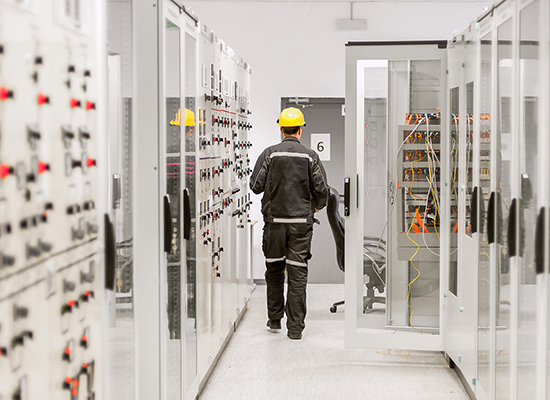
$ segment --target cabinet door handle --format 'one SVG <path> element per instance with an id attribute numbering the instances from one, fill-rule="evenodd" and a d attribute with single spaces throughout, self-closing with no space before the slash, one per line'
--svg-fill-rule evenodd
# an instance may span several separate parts
<path id="1" fill-rule="evenodd" d="M 115 290 L 116 256 L 116 238 L 113 224 L 110 220 L 109 214 L 104 214 L 105 238 L 105 288 L 111 290 Z"/>
<path id="2" fill-rule="evenodd" d="M 510 257 L 514 257 L 518 254 L 517 243 L 517 230 L 518 208 L 518 204 L 517 199 L 513 199 L 510 208 L 508 219 L 507 238 Z"/>
<path id="3" fill-rule="evenodd" d="M 488 210 L 487 220 L 488 228 L 488 243 L 491 244 L 495 242 L 495 207 L 496 209 L 495 200 L 495 192 L 491 192 L 490 199 L 489 197 Z"/>
<path id="4" fill-rule="evenodd" d="M 186 188 L 183 192 L 184 208 L 184 239 L 186 240 L 190 240 L 191 234 L 191 211 L 189 194 L 189 190 Z"/>
<path id="5" fill-rule="evenodd" d="M 545 254 L 545 249 L 548 245 L 546 237 L 546 211 L 545 207 L 542 207 L 537 218 L 535 236 L 535 257 L 536 273 L 539 274 L 543 273 L 545 268 L 545 262 L 544 258 Z"/>
<path id="6" fill-rule="evenodd" d="M 470 206 L 471 210 L 471 233 L 473 234 L 478 232 L 479 231 L 478 226 L 479 198 L 479 190 L 477 186 L 474 189 L 472 194 Z"/>
<path id="7" fill-rule="evenodd" d="M 344 216 L 350 216 L 350 178 L 345 177 L 344 182 Z"/>
<path id="8" fill-rule="evenodd" d="M 171 247 L 171 237 L 173 228 L 172 225 L 172 215 L 171 211 L 170 198 L 167 193 L 164 197 L 164 251 L 169 254 Z"/>

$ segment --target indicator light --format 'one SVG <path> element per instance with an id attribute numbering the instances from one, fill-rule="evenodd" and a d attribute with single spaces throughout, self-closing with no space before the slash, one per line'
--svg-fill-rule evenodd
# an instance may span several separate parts
<path id="1" fill-rule="evenodd" d="M 75 108 L 80 107 L 81 104 L 80 101 L 74 98 L 71 98 L 70 102 L 70 106 L 71 108 Z"/>
<path id="2" fill-rule="evenodd" d="M 95 109 L 95 103 L 91 102 L 92 101 L 87 101 L 86 104 L 86 109 L 89 110 Z"/>
<path id="3" fill-rule="evenodd" d="M 64 352 L 66 355 L 70 355 L 72 351 L 71 350 L 69 346 L 67 346 L 64 351 Z"/>
<path id="4" fill-rule="evenodd" d="M 4 101 L 9 98 L 12 98 L 13 96 L 13 91 L 9 90 L 4 86 L 0 86 L 0 101 Z"/>
<path id="5" fill-rule="evenodd" d="M 71 300 L 66 304 L 70 307 L 74 307 L 76 304 L 77 303 L 73 300 Z"/>
<path id="6" fill-rule="evenodd" d="M 96 165 L 96 160 L 91 158 L 87 158 L 86 163 L 87 167 L 89 168 Z"/>
<path id="7" fill-rule="evenodd" d="M 84 363 L 83 366 L 83 368 L 88 368 L 88 363 Z"/>
<path id="8" fill-rule="evenodd" d="M 71 395 L 74 396 L 76 396 L 78 393 L 77 389 L 72 389 L 71 391 Z"/>
<path id="9" fill-rule="evenodd" d="M 14 169 L 8 165 L 6 164 L 0 164 L 0 177 L 1 179 L 5 179 L 9 174 L 13 174 L 14 173 Z"/>
<path id="10" fill-rule="evenodd" d="M 37 166 L 38 174 L 42 174 L 45 172 L 50 170 L 50 165 L 44 162 L 38 162 L 38 168 Z"/>
<path id="11" fill-rule="evenodd" d="M 70 384 L 72 382 L 72 378 L 71 377 L 67 377 L 65 380 L 65 383 Z"/>
<path id="12" fill-rule="evenodd" d="M 37 95 L 37 103 L 40 107 L 41 106 L 45 104 L 50 102 L 49 97 L 41 93 Z"/>

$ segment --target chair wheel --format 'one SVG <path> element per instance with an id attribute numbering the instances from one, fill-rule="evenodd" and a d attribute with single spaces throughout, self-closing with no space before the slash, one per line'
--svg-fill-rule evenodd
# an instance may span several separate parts
<path id="1" fill-rule="evenodd" d="M 337 309 L 337 306 L 334 305 L 330 307 L 330 312 L 332 313 L 336 313 Z"/>

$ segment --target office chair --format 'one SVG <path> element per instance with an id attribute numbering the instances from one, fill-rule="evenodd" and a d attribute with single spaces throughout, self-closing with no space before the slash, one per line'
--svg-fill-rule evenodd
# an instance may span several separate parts
<path id="1" fill-rule="evenodd" d="M 373 303 L 378 303 L 385 304 L 385 298 L 380 296 L 375 296 L 374 287 L 380 293 L 384 293 L 386 272 L 386 241 L 381 241 L 376 237 L 364 237 L 363 244 L 363 273 L 369 277 L 369 281 L 366 285 L 367 289 L 367 294 L 363 299 L 363 312 L 373 308 Z M 327 207 L 327 214 L 329 223 L 335 240 L 337 261 L 340 270 L 345 271 L 344 255 L 345 231 L 345 223 L 339 211 L 340 195 L 334 188 L 330 188 L 330 192 Z M 330 309 L 332 313 L 336 312 L 339 305 L 345 304 L 344 300 L 333 303 Z"/>

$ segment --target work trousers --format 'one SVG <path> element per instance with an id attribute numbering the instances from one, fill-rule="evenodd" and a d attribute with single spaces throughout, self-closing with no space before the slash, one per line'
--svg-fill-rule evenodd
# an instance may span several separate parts
<path id="1" fill-rule="evenodd" d="M 268 318 L 272 320 L 281 320 L 286 310 L 288 331 L 294 333 L 301 333 L 305 327 L 305 319 L 307 311 L 306 298 L 308 268 L 308 261 L 311 257 L 310 249 L 313 232 L 313 225 L 308 223 L 269 223 L 265 222 L 263 237 L 263 251 L 266 258 L 266 273 Z M 285 268 L 288 275 L 288 284 L 287 297 L 285 306 L 284 292 Z"/>

